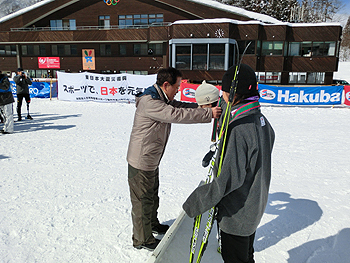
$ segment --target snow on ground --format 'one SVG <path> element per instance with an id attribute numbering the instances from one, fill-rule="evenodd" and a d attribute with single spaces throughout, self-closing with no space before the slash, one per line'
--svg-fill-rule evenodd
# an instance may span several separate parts
<path id="1" fill-rule="evenodd" d="M 350 84 L 350 61 L 346 62 L 339 62 L 338 72 L 334 72 L 334 79 L 340 79 L 347 80 Z"/>
<path id="2" fill-rule="evenodd" d="M 108 104 L 89 102 L 72 102 L 44 99 L 33 99 L 31 105 L 33 120 L 16 121 L 14 134 L 0 136 L 0 262 L 19 263 L 114 262 L 131 263 L 146 262 L 152 252 L 133 249 L 131 239 L 131 205 L 128 192 L 126 153 L 136 105 L 122 103 Z M 268 207 L 257 232 L 255 247 L 256 262 L 282 263 L 349 262 L 350 254 L 348 247 L 350 240 L 350 188 L 349 151 L 350 109 L 345 107 L 281 107 L 263 106 L 262 110 L 275 129 L 276 139 L 273 155 L 273 174 Z M 160 201 L 159 218 L 163 222 L 172 224 L 180 212 L 182 204 L 191 192 L 206 175 L 208 169 L 200 167 L 202 158 L 210 146 L 211 124 L 173 125 L 172 133 L 160 167 Z M 216 245 L 208 247 L 202 262 L 209 263 L 216 252 Z M 185 240 L 178 254 L 189 252 L 189 240 Z"/>
<path id="3" fill-rule="evenodd" d="M 0 262 L 146 262 L 151 252 L 134 250 L 131 244 L 131 226 L 130 207 L 125 156 L 133 119 L 134 104 L 78 103 L 44 99 L 33 99 L 31 106 L 34 121 L 15 122 L 15 134 L 0 136 L 0 165 L 1 169 L 0 184 Z M 350 108 L 341 108 L 262 107 L 263 111 L 274 127 L 276 134 L 276 140 L 273 156 L 273 175 L 269 204 L 262 222 L 257 232 L 256 255 L 257 262 L 346 262 L 350 256 L 348 246 L 350 240 L 349 203 L 350 191 L 348 161 Z M 162 222 L 172 223 L 180 213 L 182 203 L 206 174 L 206 169 L 201 167 L 201 160 L 210 145 L 210 123 L 189 125 L 174 125 L 168 146 L 160 168 L 161 178 L 160 192 L 161 200 L 159 217 Z M 189 240 L 184 240 L 184 249 L 188 249 Z M 207 254 L 217 252 L 208 249 Z"/>

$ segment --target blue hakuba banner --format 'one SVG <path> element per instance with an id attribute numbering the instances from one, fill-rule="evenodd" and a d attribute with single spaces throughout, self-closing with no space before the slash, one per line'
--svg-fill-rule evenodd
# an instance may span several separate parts
<path id="1" fill-rule="evenodd" d="M 280 87 L 258 84 L 259 92 L 261 97 L 259 101 L 267 103 L 289 105 L 330 105 L 341 104 L 343 88 L 343 86 L 333 86 L 301 87 Z"/>
<path id="2" fill-rule="evenodd" d="M 32 82 L 32 85 L 29 86 L 29 91 L 31 99 L 32 98 L 34 97 L 39 98 L 50 98 L 50 83 L 48 82 Z M 52 92 L 51 96 L 53 97 L 57 97 L 57 82 L 53 82 L 55 83 L 52 83 Z M 17 98 L 16 91 L 16 85 L 14 81 L 10 81 L 12 88 L 12 92 L 15 98 Z"/>

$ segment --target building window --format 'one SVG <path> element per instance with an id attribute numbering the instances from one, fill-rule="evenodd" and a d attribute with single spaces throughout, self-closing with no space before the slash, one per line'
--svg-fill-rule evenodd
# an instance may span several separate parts
<path id="1" fill-rule="evenodd" d="M 106 16 L 99 16 L 98 19 L 98 26 L 101 27 L 106 28 L 110 28 L 110 16 L 108 15 L 104 15 Z"/>
<path id="2" fill-rule="evenodd" d="M 100 44 L 100 56 L 111 56 L 111 45 L 109 44 Z"/>
<path id="3" fill-rule="evenodd" d="M 307 77 L 307 73 L 305 72 L 290 72 L 289 75 L 289 83 L 292 84 L 305 84 L 306 82 Z"/>
<path id="4" fill-rule="evenodd" d="M 78 54 L 77 51 L 77 45 L 52 45 L 51 48 L 52 55 L 57 56 L 75 56 Z"/>
<path id="5" fill-rule="evenodd" d="M 277 55 L 280 56 L 283 54 L 283 41 L 262 41 L 262 50 L 261 54 L 267 56 Z"/>
<path id="6" fill-rule="evenodd" d="M 257 55 L 260 56 L 261 56 L 261 42 L 259 39 L 257 42 Z"/>
<path id="7" fill-rule="evenodd" d="M 312 56 L 334 56 L 335 54 L 335 42 L 313 42 L 312 45 Z"/>
<path id="8" fill-rule="evenodd" d="M 207 68 L 207 54 L 208 44 L 193 44 L 192 61 L 192 69 L 195 70 L 206 70 Z"/>
<path id="9" fill-rule="evenodd" d="M 46 70 L 36 70 L 36 77 L 39 78 L 47 78 L 48 76 L 48 71 Z"/>
<path id="10" fill-rule="evenodd" d="M 236 41 L 232 39 L 195 39 L 192 38 L 188 39 L 174 39 L 170 40 L 170 65 L 178 69 L 201 70 L 226 70 L 234 63 L 237 56 L 236 51 L 237 50 Z"/>
<path id="11" fill-rule="evenodd" d="M 335 56 L 336 52 L 336 42 L 325 42 L 324 47 L 324 52 L 325 50 L 324 55 L 327 56 Z"/>
<path id="12" fill-rule="evenodd" d="M 50 24 L 51 30 L 61 30 L 63 29 L 63 25 L 62 20 L 50 20 Z"/>
<path id="13" fill-rule="evenodd" d="M 0 55 L 3 56 L 13 56 L 17 55 L 16 46 L 14 45 L 0 45 Z"/>
<path id="14" fill-rule="evenodd" d="M 304 42 L 293 42 L 289 43 L 289 47 L 288 56 L 301 56 L 305 57 L 318 56 L 335 56 L 336 44 L 336 42 L 315 42 L 308 41 Z"/>
<path id="15" fill-rule="evenodd" d="M 310 84 L 324 84 L 325 73 L 323 72 L 309 72 L 307 76 L 307 83 Z"/>
<path id="16" fill-rule="evenodd" d="M 313 42 L 312 49 L 312 56 L 323 56 L 324 52 L 324 42 Z"/>
<path id="17" fill-rule="evenodd" d="M 164 14 L 156 14 L 156 23 L 163 23 L 164 20 L 163 15 Z"/>
<path id="18" fill-rule="evenodd" d="M 308 72 L 310 73 L 302 72 L 290 72 L 289 75 L 289 83 L 292 84 L 306 84 L 304 83 L 311 84 L 324 84 L 325 74 L 324 72 Z"/>
<path id="19" fill-rule="evenodd" d="M 147 55 L 148 53 L 148 45 L 146 44 L 134 44 L 134 55 Z"/>
<path id="20" fill-rule="evenodd" d="M 281 83 L 281 72 L 266 72 L 266 83 L 270 83 L 268 84 L 275 83 Z"/>
<path id="21" fill-rule="evenodd" d="M 289 49 L 288 56 L 300 56 L 300 42 L 290 42 L 289 45 Z"/>
<path id="22" fill-rule="evenodd" d="M 63 20 L 50 20 L 50 24 L 51 30 L 76 30 L 76 20 L 74 19 L 65 19 Z"/>
<path id="23" fill-rule="evenodd" d="M 310 41 L 306 41 L 308 42 L 301 42 L 301 56 L 306 57 L 311 57 L 312 53 L 312 42 Z"/>
<path id="24" fill-rule="evenodd" d="M 22 45 L 22 55 L 25 56 L 45 56 L 46 54 L 46 52 L 45 45 Z"/>
<path id="25" fill-rule="evenodd" d="M 148 24 L 157 23 L 162 23 L 163 21 L 163 14 L 149 14 L 148 17 Z"/>
<path id="26" fill-rule="evenodd" d="M 40 69 L 36 70 L 32 69 L 27 71 L 30 78 L 51 78 L 56 76 L 57 71 L 63 71 L 61 70 L 52 70 Z"/>
<path id="27" fill-rule="evenodd" d="M 134 55 L 163 55 L 163 44 L 134 44 Z"/>
<path id="28" fill-rule="evenodd" d="M 148 75 L 148 71 L 133 71 L 133 74 L 136 75 Z"/>
<path id="29" fill-rule="evenodd" d="M 148 71 L 140 71 L 124 70 L 120 70 L 120 74 L 125 73 L 139 75 L 148 75 Z"/>
<path id="30" fill-rule="evenodd" d="M 156 15 L 154 14 L 150 14 L 149 17 L 149 24 L 155 23 L 156 21 Z"/>
<path id="31" fill-rule="evenodd" d="M 151 55 L 163 55 L 163 44 L 161 43 L 157 44 L 149 44 L 148 47 L 148 54 Z"/>
<path id="32" fill-rule="evenodd" d="M 176 61 L 175 61 L 177 70 L 178 69 L 190 69 L 191 67 L 191 46 L 189 45 L 183 45 L 185 46 L 180 45 L 176 45 Z"/>
<path id="33" fill-rule="evenodd" d="M 119 19 L 118 23 L 120 28 L 124 28 L 129 26 L 138 25 L 149 25 L 153 23 L 162 23 L 163 21 L 163 14 L 136 14 L 134 15 L 119 15 Z"/>
<path id="34" fill-rule="evenodd" d="M 231 44 L 230 42 L 229 47 L 229 60 L 228 64 L 229 62 L 228 66 L 229 68 L 235 64 L 235 55 L 237 51 L 236 44 Z"/>
<path id="35" fill-rule="evenodd" d="M 239 49 L 239 54 L 243 54 L 243 53 L 245 49 L 248 45 L 249 43 L 249 47 L 247 49 L 245 54 L 255 54 L 255 42 L 254 40 L 250 41 L 248 40 L 246 41 L 237 41 L 237 42 Z"/>
<path id="36" fill-rule="evenodd" d="M 222 70 L 224 69 L 225 59 L 225 44 L 209 44 L 209 69 Z"/>
<path id="37" fill-rule="evenodd" d="M 265 83 L 265 72 L 258 72 L 257 75 L 258 83 Z"/>
<path id="38" fill-rule="evenodd" d="M 133 25 L 148 25 L 148 15 L 146 14 L 140 14 L 136 15 L 133 15 Z"/>
<path id="39" fill-rule="evenodd" d="M 128 26 L 132 26 L 133 24 L 133 16 L 131 15 L 121 15 L 120 14 L 118 23 L 120 28 L 126 28 Z"/>
<path id="40" fill-rule="evenodd" d="M 69 22 L 69 29 L 72 30 L 76 30 L 76 20 L 74 19 L 70 19 Z"/>
<path id="41" fill-rule="evenodd" d="M 119 53 L 122 57 L 123 56 L 127 55 L 126 44 L 119 44 Z"/>
<path id="42" fill-rule="evenodd" d="M 134 25 L 141 25 L 141 15 L 134 15 Z"/>
<path id="43" fill-rule="evenodd" d="M 281 72 L 258 72 L 257 74 L 258 82 L 261 83 L 271 84 L 274 83 L 281 83 Z"/>

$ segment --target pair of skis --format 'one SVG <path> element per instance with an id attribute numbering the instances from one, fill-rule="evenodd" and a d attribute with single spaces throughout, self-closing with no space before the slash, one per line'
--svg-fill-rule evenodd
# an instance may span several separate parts
<path id="1" fill-rule="evenodd" d="M 212 145 L 210 150 L 203 159 L 202 164 L 205 168 L 208 164 L 209 159 L 210 163 L 209 169 L 205 183 L 206 184 L 210 183 L 213 179 L 213 171 L 214 165 L 216 161 L 216 158 L 221 137 L 224 134 L 224 144 L 225 144 L 227 125 L 228 127 L 229 114 L 231 106 L 228 105 L 226 109 L 223 124 L 220 132 L 218 141 Z M 212 207 L 208 213 L 208 217 L 207 222 L 205 226 L 203 237 L 201 242 L 197 258 L 196 263 L 199 263 L 201 260 L 208 243 L 209 236 L 212 229 L 213 224 L 216 214 L 216 207 Z M 194 220 L 194 225 L 191 240 L 190 251 L 190 255 L 189 262 L 193 263 L 194 260 L 199 231 L 202 217 L 201 213 L 200 215 L 196 216 Z M 217 173 L 217 177 L 219 176 L 221 169 L 222 160 L 223 154 L 221 154 L 219 169 Z M 223 134 L 223 129 L 225 125 L 226 127 Z M 215 126 L 214 122 L 214 132 L 216 132 Z"/>
<path id="2" fill-rule="evenodd" d="M 202 163 L 205 168 L 210 158 L 210 165 L 209 170 L 207 175 L 206 184 L 211 182 L 213 178 L 213 170 L 219 146 L 220 141 L 222 140 L 222 145 L 219 163 L 218 171 L 216 176 L 219 177 L 220 176 L 223 159 L 226 140 L 227 131 L 229 123 L 230 123 L 231 107 L 237 87 L 237 77 L 239 72 L 242 59 L 247 49 L 251 43 L 251 41 L 246 47 L 244 51 L 240 60 L 239 59 L 239 53 L 237 44 L 237 55 L 239 63 L 236 65 L 235 70 L 230 89 L 230 93 L 222 124 L 219 135 L 218 141 L 212 145 L 210 150 L 204 158 Z M 216 207 L 212 207 L 209 211 L 208 215 L 208 219 L 205 227 L 203 236 L 199 250 L 197 258 L 196 263 L 200 263 L 201 260 L 208 243 L 209 236 L 211 231 L 216 214 Z M 201 222 L 202 215 L 195 216 L 190 248 L 190 253 L 189 262 L 193 263 L 195 255 L 196 247 L 198 239 L 199 230 Z M 217 120 L 214 120 L 214 128 L 213 132 L 212 141 L 215 141 L 216 126 Z M 218 251 L 221 252 L 220 236 L 219 239 L 219 246 Z"/>
<path id="3" fill-rule="evenodd" d="M 217 150 L 219 141 L 212 145 L 210 150 L 204 158 L 202 163 L 205 168 L 208 164 L 208 160 L 210 163 L 209 170 L 207 176 L 207 180 L 206 178 L 205 185 L 211 182 L 213 178 L 213 170 L 216 158 Z M 200 248 L 198 257 L 196 262 L 200 262 L 202 256 L 204 252 L 207 245 L 210 232 L 212 227 L 212 223 L 215 215 L 215 209 L 210 209 L 208 219 L 205 230 L 202 240 Z M 192 263 L 194 259 L 195 253 L 198 237 L 201 221 L 202 215 L 196 216 L 194 220 L 194 224 L 192 236 L 191 240 L 190 253 L 190 257 L 189 262 Z"/>

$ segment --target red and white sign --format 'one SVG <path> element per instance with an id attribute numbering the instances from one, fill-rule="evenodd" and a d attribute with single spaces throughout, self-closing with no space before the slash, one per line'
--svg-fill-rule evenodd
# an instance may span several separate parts
<path id="1" fill-rule="evenodd" d="M 60 58 L 58 57 L 38 57 L 38 67 L 41 69 L 46 68 L 44 69 L 56 68 L 60 68 Z"/>
<path id="2" fill-rule="evenodd" d="M 344 104 L 350 106 L 350 86 L 346 85 L 344 87 L 344 96 L 345 94 Z"/>
<path id="3" fill-rule="evenodd" d="M 182 80 L 179 91 L 181 92 L 180 100 L 182 101 L 189 102 L 196 102 L 195 95 L 196 89 L 198 88 L 199 84 L 193 84 L 187 83 L 187 80 Z M 221 86 L 216 86 L 217 87 L 221 92 Z"/>

